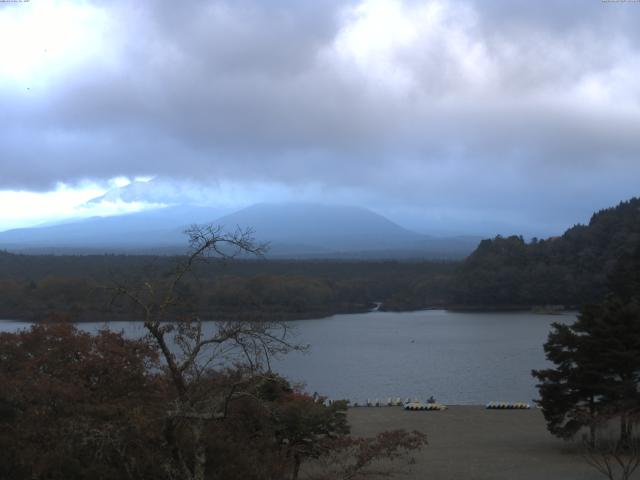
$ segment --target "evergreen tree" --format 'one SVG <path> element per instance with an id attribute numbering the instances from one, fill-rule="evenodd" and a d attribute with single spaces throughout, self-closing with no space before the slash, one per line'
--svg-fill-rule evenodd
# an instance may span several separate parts
<path id="1" fill-rule="evenodd" d="M 589 354 L 582 339 L 572 326 L 555 323 L 544 347 L 547 359 L 555 364 L 557 368 L 542 370 L 533 370 L 533 375 L 541 382 L 538 386 L 541 398 L 537 403 L 542 407 L 549 431 L 560 438 L 571 438 L 583 427 L 590 426 L 590 443 L 595 442 L 595 427 L 600 397 L 598 386 L 601 377 L 595 369 L 597 364 Z"/>
<path id="2" fill-rule="evenodd" d="M 630 440 L 631 428 L 631 419 L 636 417 L 640 408 L 640 395 L 638 391 L 640 384 L 640 305 L 635 299 L 628 302 L 612 295 L 602 304 L 583 308 L 576 322 L 572 325 L 555 324 L 545 347 L 547 358 L 555 364 L 555 368 L 532 372 L 541 382 L 538 386 L 541 398 L 540 403 L 550 432 L 562 438 L 571 438 L 583 427 L 588 426 L 591 431 L 591 441 L 595 442 L 595 429 L 599 422 L 616 418 L 620 420 L 620 443 L 625 444 Z"/>
<path id="3" fill-rule="evenodd" d="M 640 237 L 638 240 L 639 245 L 632 251 L 621 255 L 608 279 L 609 288 L 613 295 L 624 301 L 628 302 L 640 298 Z"/>
<path id="4" fill-rule="evenodd" d="M 632 419 L 637 417 L 640 407 L 640 395 L 638 391 L 640 384 L 640 304 L 634 299 L 626 301 L 616 296 L 610 296 L 602 305 L 585 309 L 574 327 L 583 336 L 583 341 L 598 363 L 597 370 L 600 376 L 599 388 L 601 395 L 601 411 L 607 418 L 616 417 L 620 419 L 620 444 L 627 445 L 630 439 Z"/>

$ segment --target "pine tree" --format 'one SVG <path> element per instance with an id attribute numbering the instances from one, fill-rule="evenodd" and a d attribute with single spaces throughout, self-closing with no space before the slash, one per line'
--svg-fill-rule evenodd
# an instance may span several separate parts
<path id="1" fill-rule="evenodd" d="M 541 382 L 538 386 L 541 398 L 538 403 L 542 407 L 549 431 L 562 438 L 572 438 L 582 427 L 589 427 L 591 444 L 595 443 L 596 426 L 616 418 L 620 423 L 619 443 L 624 446 L 630 443 L 632 422 L 640 413 L 640 246 L 620 257 L 608 279 L 610 293 L 602 304 L 583 307 L 576 322 L 571 325 L 555 324 L 544 347 L 548 359 L 555 364 L 555 368 L 531 372 Z"/>
<path id="2" fill-rule="evenodd" d="M 586 426 L 590 427 L 590 442 L 595 443 L 595 428 L 598 410 L 600 377 L 585 347 L 583 340 L 571 326 L 555 323 L 544 348 L 548 360 L 555 364 L 557 368 L 533 371 L 533 375 L 541 382 L 538 386 L 541 398 L 537 403 L 542 407 L 549 431 L 560 438 L 571 438 L 582 428 Z"/>

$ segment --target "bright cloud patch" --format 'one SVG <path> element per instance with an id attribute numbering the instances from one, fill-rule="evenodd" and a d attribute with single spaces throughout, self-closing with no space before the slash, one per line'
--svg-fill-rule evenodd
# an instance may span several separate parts
<path id="1" fill-rule="evenodd" d="M 117 179 L 106 184 L 99 185 L 89 182 L 83 182 L 74 186 L 59 184 L 55 190 L 47 192 L 9 191 L 11 190 L 0 191 L 0 231 L 11 229 L 31 226 L 46 222 L 59 221 L 68 218 L 84 218 L 94 216 L 107 216 L 133 212 L 157 206 L 146 202 L 125 202 L 120 200 L 100 202 L 93 204 L 88 204 L 89 200 L 104 194 L 107 188 L 123 184 L 121 179 Z"/>
<path id="2" fill-rule="evenodd" d="M 14 82 L 24 88 L 34 88 L 45 85 L 50 80 L 81 64 L 90 62 L 97 56 L 104 55 L 108 39 L 105 35 L 108 19 L 105 13 L 90 4 L 67 1 L 50 0 L 26 2 L 3 5 L 0 9 L 0 84 Z"/>

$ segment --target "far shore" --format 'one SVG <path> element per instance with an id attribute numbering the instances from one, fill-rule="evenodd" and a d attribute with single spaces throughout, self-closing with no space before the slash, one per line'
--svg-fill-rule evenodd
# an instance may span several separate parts
<path id="1" fill-rule="evenodd" d="M 266 322 L 282 322 L 325 319 L 337 315 L 346 315 L 382 312 L 395 313 L 406 313 L 437 310 L 448 311 L 458 313 L 523 313 L 527 312 L 545 315 L 554 315 L 575 314 L 578 309 L 570 307 L 522 306 L 462 306 L 458 305 L 438 306 L 430 306 L 411 309 L 400 309 L 386 308 L 382 305 L 379 309 L 368 308 L 358 308 L 336 311 L 323 311 L 271 314 L 264 317 L 249 315 L 233 315 L 228 313 L 222 313 L 212 318 L 203 318 L 204 322 L 215 321 L 252 320 Z M 73 318 L 62 320 L 74 323 L 95 323 L 116 321 L 121 322 L 143 322 L 140 317 L 129 317 L 111 316 L 102 312 L 98 315 L 91 315 L 79 318 Z M 25 323 L 42 323 L 53 321 L 47 316 L 30 314 L 25 316 L 15 314 L 0 315 L 0 321 L 9 321 Z"/>
<path id="2" fill-rule="evenodd" d="M 414 455 L 416 463 L 405 467 L 407 475 L 397 475 L 398 479 L 417 480 L 541 480 L 600 480 L 603 476 L 585 462 L 580 442 L 566 442 L 553 437 L 546 429 L 542 412 L 536 408 L 529 410 L 488 410 L 481 406 L 451 406 L 445 411 L 406 411 L 399 407 L 373 407 L 349 408 L 348 415 L 353 435 L 370 436 L 385 430 L 401 429 L 422 431 L 427 435 L 428 445 Z"/>

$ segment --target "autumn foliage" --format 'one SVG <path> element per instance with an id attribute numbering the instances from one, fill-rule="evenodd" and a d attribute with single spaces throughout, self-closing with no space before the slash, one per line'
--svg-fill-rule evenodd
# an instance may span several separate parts
<path id="1" fill-rule="evenodd" d="M 135 476 L 154 464 L 154 451 L 147 446 L 158 442 L 159 418 L 157 409 L 158 399 L 162 394 L 162 381 L 152 367 L 158 367 L 156 352 L 144 341 L 128 340 L 115 333 L 103 331 L 96 335 L 81 332 L 69 324 L 36 325 L 29 330 L 14 334 L 4 333 L 0 335 L 0 421 L 2 428 L 0 435 L 0 471 L 3 478 L 125 478 Z"/>
<path id="2" fill-rule="evenodd" d="M 40 324 L 18 333 L 0 333 L 0 479 L 175 479 L 177 455 L 187 456 L 194 445 L 189 422 L 178 422 L 168 429 L 176 399 L 172 382 L 152 342 L 124 338 L 122 334 L 106 331 L 93 335 L 80 331 L 72 324 Z M 388 432 L 374 439 L 353 438 L 349 434 L 345 402 L 326 403 L 321 397 L 307 395 L 292 388 L 284 379 L 268 372 L 249 376 L 244 371 L 232 370 L 210 371 L 198 381 L 198 394 L 229 396 L 229 392 L 243 391 L 225 406 L 224 415 L 206 421 L 202 440 L 207 450 L 206 478 L 219 479 L 364 478 L 368 468 L 381 460 L 404 458 L 426 442 L 420 433 Z"/>

